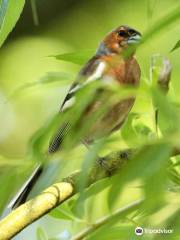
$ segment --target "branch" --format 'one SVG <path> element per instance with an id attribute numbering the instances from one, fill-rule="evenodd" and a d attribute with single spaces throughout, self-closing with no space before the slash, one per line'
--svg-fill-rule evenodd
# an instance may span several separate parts
<path id="1" fill-rule="evenodd" d="M 19 207 L 14 210 L 0 222 L 0 240 L 6 240 L 10 239 L 25 228 L 27 226 L 47 213 L 68 199 L 73 195 L 78 192 L 79 177 L 81 176 L 81 171 L 77 171 L 66 178 L 62 182 L 54 184 L 48 188 L 36 197 L 23 204 Z M 127 149 L 125 150 L 111 153 L 103 158 L 98 159 L 92 168 L 87 178 L 87 182 L 86 187 L 87 187 L 101 179 L 114 175 L 120 171 L 129 161 L 132 157 L 136 154 L 137 150 Z M 174 149 L 172 156 L 180 155 L 180 149 Z"/>
<path id="2" fill-rule="evenodd" d="M 6 217 L 0 222 L 0 239 L 2 240 L 6 240 L 10 239 L 27 226 L 33 222 L 41 216 L 42 216 L 61 203 L 71 195 L 73 191 L 73 188 L 70 183 L 62 182 L 53 185 L 45 190 L 41 194 L 17 208 L 13 211 Z"/>
<path id="3" fill-rule="evenodd" d="M 110 223 L 118 217 L 119 218 L 121 218 L 125 216 L 129 213 L 135 210 L 137 210 L 137 206 L 138 208 L 143 202 L 142 198 L 141 200 L 134 201 L 134 202 L 119 209 L 112 214 L 112 215 L 104 217 L 95 222 L 94 224 L 88 227 L 81 232 L 75 236 L 70 239 L 73 240 L 81 240 L 88 236 L 88 235 L 93 233 L 94 232 L 98 229 L 106 224 Z"/>
<path id="4" fill-rule="evenodd" d="M 10 239 L 22 230 L 27 226 L 36 220 L 41 217 L 61 203 L 66 200 L 74 194 L 78 192 L 79 178 L 81 175 L 81 171 L 77 171 L 72 174 L 61 182 L 54 184 L 48 188 L 36 197 L 23 204 L 19 207 L 14 210 L 0 222 L 0 239 L 5 240 Z M 110 176 L 114 174 L 125 165 L 135 151 L 136 150 L 129 150 L 120 151 L 110 154 L 103 158 L 98 159 L 92 168 L 87 178 L 87 182 L 86 187 L 99 180 Z"/>

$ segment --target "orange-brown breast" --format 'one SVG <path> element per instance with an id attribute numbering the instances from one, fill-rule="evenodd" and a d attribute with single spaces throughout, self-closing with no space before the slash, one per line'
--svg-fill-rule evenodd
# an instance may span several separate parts
<path id="1" fill-rule="evenodd" d="M 114 130 L 119 129 L 122 124 L 126 118 L 133 105 L 135 100 L 134 96 L 119 100 L 110 107 L 108 111 L 104 113 L 101 117 L 97 119 L 89 130 L 89 132 L 86 137 L 85 136 L 86 141 L 90 142 L 94 139 L 107 135 Z M 139 85 L 140 73 L 140 68 L 135 58 L 131 57 L 131 58 L 125 60 L 116 55 L 117 56 L 105 56 L 103 57 L 107 65 L 107 67 L 103 75 L 103 79 L 110 77 L 116 81 L 121 85 L 129 85 L 135 87 Z M 86 117 L 94 113 L 100 109 L 104 106 L 104 101 L 99 100 L 94 102 L 90 107 L 86 113 Z"/>
<path id="2" fill-rule="evenodd" d="M 113 56 L 105 56 L 103 60 L 105 60 L 107 64 L 107 68 L 105 73 L 104 75 L 108 76 L 117 81 L 121 84 L 128 85 L 138 86 L 139 85 L 140 75 L 140 69 L 139 64 L 138 64 L 136 59 L 133 57 L 126 59 L 120 58 L 119 56 L 115 55 Z"/>

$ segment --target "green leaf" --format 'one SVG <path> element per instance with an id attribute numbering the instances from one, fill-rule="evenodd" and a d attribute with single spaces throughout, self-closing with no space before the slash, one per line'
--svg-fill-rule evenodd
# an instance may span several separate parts
<path id="1" fill-rule="evenodd" d="M 104 141 L 102 140 L 101 140 L 92 147 L 91 151 L 88 152 L 82 164 L 82 171 L 79 177 L 77 184 L 77 188 L 80 192 L 80 195 L 76 202 L 74 209 L 75 215 L 79 217 L 80 218 L 82 218 L 84 213 L 85 213 L 85 201 L 86 195 L 84 191 L 83 191 L 87 183 L 87 178 L 89 171 L 89 169 L 91 169 L 98 156 L 99 151 L 101 150 L 104 145 Z"/>
<path id="2" fill-rule="evenodd" d="M 180 186 L 180 173 L 174 168 L 172 168 L 168 170 L 169 178 L 176 184 L 178 185 L 176 186 Z"/>
<path id="3" fill-rule="evenodd" d="M 53 217 L 58 219 L 69 220 L 75 220 L 75 217 L 74 217 L 72 212 L 68 204 L 66 203 L 63 204 L 63 205 L 56 208 L 49 213 L 49 215 Z"/>
<path id="4" fill-rule="evenodd" d="M 68 53 L 57 55 L 52 56 L 56 58 L 56 59 L 69 62 L 80 65 L 84 64 L 91 56 L 93 56 L 95 51 L 93 50 L 80 50 L 77 52 Z"/>
<path id="5" fill-rule="evenodd" d="M 122 128 L 121 133 L 122 136 L 128 146 L 136 146 L 143 143 L 148 140 L 152 139 L 153 135 L 153 133 L 150 128 L 146 125 L 144 123 L 144 119 L 142 119 L 140 114 L 132 112 L 133 113 L 130 113 L 127 120 Z"/>
<path id="6" fill-rule="evenodd" d="M 169 144 L 163 143 L 158 143 L 156 144 L 152 144 L 154 145 L 144 147 L 124 168 L 120 173 L 112 178 L 111 182 L 112 186 L 109 193 L 109 204 L 110 208 L 112 208 L 118 197 L 122 189 L 122 188 L 127 182 L 135 180 L 140 178 L 147 181 L 149 179 L 153 177 L 151 176 L 157 176 L 157 175 L 166 165 L 169 158 L 171 152 L 171 148 Z"/>
<path id="7" fill-rule="evenodd" d="M 14 181 L 15 177 L 15 173 L 14 169 L 10 171 L 10 169 L 7 170 L 9 171 L 4 171 L 4 173 L 1 169 L 0 180 L 1 195 L 0 208 L 0 214 L 1 214 L 5 206 L 6 205 L 10 195 L 11 195 L 16 186 L 16 181 Z"/>
<path id="8" fill-rule="evenodd" d="M 139 122 L 140 123 L 135 124 L 134 127 L 134 128 L 136 132 L 138 136 L 139 134 L 139 137 L 143 137 L 141 138 L 151 135 L 152 132 L 150 128 L 144 124 Z"/>
<path id="9" fill-rule="evenodd" d="M 17 1 L 11 0 L 1 0 L 0 3 L 0 48 L 8 35 L 12 30 L 16 23 L 19 18 L 24 6 L 25 2 L 25 0 L 15 0 Z"/>
<path id="10" fill-rule="evenodd" d="M 150 21 L 152 18 L 154 10 L 156 6 L 157 0 L 148 0 L 147 5 L 147 12 L 148 20 Z"/>
<path id="11" fill-rule="evenodd" d="M 172 226 L 173 228 L 173 233 L 169 235 L 172 235 L 170 236 L 169 236 L 169 240 L 178 240 L 180 235 L 180 228 L 179 230 L 180 222 L 180 210 L 178 207 L 177 211 L 172 214 L 167 221 L 166 225 L 168 226 Z"/>
<path id="12" fill-rule="evenodd" d="M 179 48 L 180 48 L 180 39 L 171 50 L 170 52 L 172 52 Z"/>
<path id="13" fill-rule="evenodd" d="M 123 138 L 127 143 L 127 144 L 131 146 L 132 144 L 133 146 L 136 141 L 136 137 L 137 137 L 135 132 L 132 126 L 134 119 L 138 118 L 139 116 L 139 114 L 135 113 L 130 113 L 127 119 L 127 120 L 121 130 L 121 134 Z"/>
<path id="14" fill-rule="evenodd" d="M 157 34 L 160 34 L 162 30 L 167 30 L 167 27 L 180 19 L 180 7 L 178 6 L 179 7 L 175 7 L 159 20 L 154 23 L 152 27 L 148 29 L 148 31 L 144 34 L 143 41 L 144 42 L 152 39 L 153 36 Z"/>
<path id="15" fill-rule="evenodd" d="M 48 240 L 48 238 L 44 230 L 40 227 L 38 227 L 36 232 L 37 240 Z"/>
<path id="16" fill-rule="evenodd" d="M 152 91 L 153 104 L 156 110 L 157 108 L 158 110 L 158 124 L 160 129 L 163 134 L 171 133 L 175 132 L 179 130 L 179 116 L 177 111 L 174 105 L 170 103 L 170 102 L 166 96 L 161 92 L 157 89 L 153 88 Z"/>
<path id="17" fill-rule="evenodd" d="M 135 227 L 130 226 L 126 226 L 122 225 L 123 226 L 107 227 L 108 226 L 99 229 L 93 234 L 88 237 L 87 240 L 97 240 L 101 239 L 106 240 L 112 240 L 129 239 L 135 239 L 134 236 L 134 231 Z M 141 238 L 140 238 L 141 240 L 143 239 Z"/>
<path id="18" fill-rule="evenodd" d="M 118 209 L 113 213 L 102 218 L 93 223 L 89 228 L 83 230 L 77 235 L 73 238 L 71 239 L 89 239 L 89 236 L 87 235 L 90 235 L 90 240 L 92 235 L 93 234 L 97 234 L 97 233 L 110 228 L 113 225 L 123 219 L 123 221 L 125 217 L 135 211 L 141 206 L 144 200 L 140 199 L 138 200 L 133 202 Z M 96 239 L 105 239 L 101 237 Z M 131 232 L 134 234 L 134 231 Z M 112 239 L 111 237 L 108 239 Z M 129 235 L 129 230 L 128 233 Z M 132 238 L 127 238 L 130 239 Z M 119 239 L 121 239 L 120 237 Z"/>
<path id="19" fill-rule="evenodd" d="M 54 83 L 59 83 L 59 85 L 67 85 L 71 83 L 74 78 L 74 76 L 68 73 L 60 72 L 47 72 L 43 77 L 36 81 L 31 82 L 27 82 L 27 83 L 20 86 L 16 89 L 9 95 L 8 99 L 10 99 L 17 96 L 25 91 L 30 89 L 34 87 L 43 86 Z"/>

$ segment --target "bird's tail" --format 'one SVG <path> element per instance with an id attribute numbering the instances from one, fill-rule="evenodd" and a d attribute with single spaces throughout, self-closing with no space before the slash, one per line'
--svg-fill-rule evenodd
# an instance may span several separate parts
<path id="1" fill-rule="evenodd" d="M 53 138 L 51 142 L 50 143 L 49 148 L 49 152 L 50 154 L 54 153 L 59 150 L 64 139 L 66 135 L 70 129 L 71 125 L 68 123 L 66 123 L 62 125 L 56 134 Z"/>
<path id="2" fill-rule="evenodd" d="M 8 209 L 12 210 L 16 208 L 20 205 L 24 203 L 26 200 L 29 194 L 37 180 L 41 174 L 43 170 L 43 167 L 40 165 L 38 165 L 34 170 L 33 172 L 18 192 L 10 202 L 7 207 Z"/>
<path id="3" fill-rule="evenodd" d="M 29 194 L 43 171 L 43 167 L 42 165 L 38 165 L 34 170 L 33 172 L 15 196 L 10 202 L 7 207 L 8 208 L 8 212 L 16 208 L 22 204 L 26 201 Z M 59 150 L 65 136 L 70 128 L 70 124 L 68 123 L 62 125 L 56 135 L 55 135 L 50 143 L 49 148 L 49 154 L 55 153 L 58 149 Z"/>

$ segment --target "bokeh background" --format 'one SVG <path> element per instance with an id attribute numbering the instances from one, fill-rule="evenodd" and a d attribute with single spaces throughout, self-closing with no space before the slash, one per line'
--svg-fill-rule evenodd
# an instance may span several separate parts
<path id="1" fill-rule="evenodd" d="M 179 0 L 161 1 L 143 1 L 139 0 L 133 1 L 107 1 L 103 0 L 99 1 L 64 1 L 56 0 L 50 1 L 37 0 L 37 8 L 39 20 L 39 25 L 35 27 L 30 2 L 27 2 L 24 10 L 15 28 L 2 48 L 0 55 L 1 103 L 20 86 L 30 82 L 37 81 L 43 77 L 49 72 L 59 72 L 57 71 L 77 73 L 79 66 L 71 65 L 47 56 L 63 53 L 77 51 L 83 49 L 96 49 L 99 43 L 106 33 L 110 31 L 118 25 L 125 24 L 132 26 L 143 33 L 157 20 L 172 8 L 179 4 Z M 58 110 L 63 92 L 61 88 L 51 86 L 47 88 L 43 85 L 31 89 L 18 97 L 9 101 L 7 105 L 1 106 L 1 124 L 2 130 L 0 134 L 0 149 L 3 154 L 13 156 L 18 156 L 25 153 L 28 139 L 33 133 L 37 129 L 52 115 Z M 137 54 L 137 58 L 141 65 L 142 74 L 148 77 L 150 56 L 157 53 L 170 57 L 172 61 L 174 70 L 173 74 L 176 76 L 178 69 L 178 50 L 171 55 L 169 52 L 177 41 L 179 37 L 179 24 L 169 27 L 165 31 L 161 32 L 140 49 Z M 179 88 L 178 81 L 173 81 L 174 88 L 178 94 Z"/>
<path id="2" fill-rule="evenodd" d="M 119 25 L 124 24 L 131 26 L 138 30 L 143 34 L 155 23 L 165 15 L 172 9 L 176 8 L 180 8 L 180 4 L 179 0 L 113 0 L 52 0 L 36 0 L 38 23 L 35 21 L 30 1 L 26 2 L 25 7 L 17 24 L 0 51 L 0 124 L 1 128 L 0 135 L 0 151 L 2 156 L 9 161 L 16 161 L 23 158 L 26 154 L 29 140 L 34 133 L 41 127 L 57 112 L 69 86 L 69 82 L 40 84 L 34 85 L 21 91 L 16 91 L 30 83 L 38 81 L 50 75 L 56 76 L 59 72 L 67 73 L 72 75 L 71 82 L 81 66 L 70 63 L 57 60 L 52 55 L 70 52 L 77 52 L 83 50 L 95 50 L 103 37 L 108 32 Z M 179 39 L 180 24 L 174 23 L 151 38 L 137 50 L 137 58 L 140 64 L 142 72 L 142 81 L 149 81 L 149 73 L 150 59 L 153 54 L 159 54 L 169 58 L 173 66 L 172 83 L 170 95 L 178 102 L 180 99 L 179 93 L 180 89 L 179 74 L 179 49 L 171 53 L 170 51 Z M 35 230 L 40 224 L 46 231 L 51 238 L 62 230 L 73 227 L 70 223 L 66 222 L 59 224 L 59 220 L 49 217 L 44 217 L 43 219 L 31 226 L 15 239 L 27 239 L 27 232 L 32 235 L 29 239 L 36 239 L 35 234 Z M 143 101 L 141 98 L 135 107 L 140 111 L 145 111 L 149 108 L 148 98 Z M 23 178 L 19 178 L 16 170 L 16 176 L 12 175 L 16 181 L 15 190 L 21 183 Z M 66 173 L 77 166 L 76 162 L 73 166 L 66 168 Z M 102 206 L 103 213 L 108 206 Z M 102 196 L 99 204 L 102 205 Z"/>

